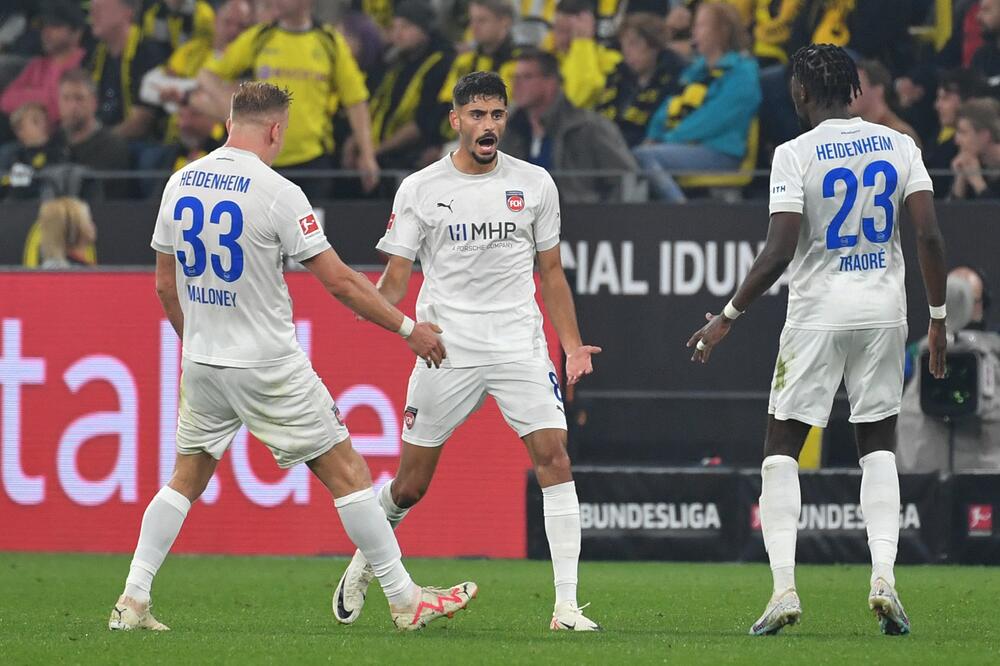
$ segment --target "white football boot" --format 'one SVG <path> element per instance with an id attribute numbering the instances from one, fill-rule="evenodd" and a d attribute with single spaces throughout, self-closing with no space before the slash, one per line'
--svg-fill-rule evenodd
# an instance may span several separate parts
<path id="1" fill-rule="evenodd" d="M 466 608 L 470 601 L 478 595 L 478 586 L 473 582 L 465 582 L 446 589 L 427 587 L 420 588 L 420 598 L 411 608 L 398 608 L 390 605 L 390 611 L 394 625 L 401 631 L 413 631 L 421 629 L 434 620 L 444 617 L 451 617 L 458 611 Z"/>
<path id="2" fill-rule="evenodd" d="M 869 599 L 869 607 L 875 614 L 883 634 L 890 635 L 905 635 L 910 633 L 910 621 L 894 588 L 881 578 L 877 578 L 871 588 Z"/>
<path id="3" fill-rule="evenodd" d="M 560 602 L 555 604 L 554 612 L 550 624 L 550 629 L 554 631 L 604 631 L 600 625 L 583 615 L 582 610 L 591 604 L 588 603 L 581 607 L 572 602 Z"/>
<path id="4" fill-rule="evenodd" d="M 795 588 L 790 588 L 782 592 L 773 594 L 763 614 L 749 630 L 749 634 L 754 636 L 771 635 L 777 634 L 784 626 L 797 624 L 801 618 L 802 612 L 800 601 Z"/>
<path id="5" fill-rule="evenodd" d="M 372 568 L 360 550 L 357 550 L 336 587 L 332 602 L 332 610 L 337 621 L 343 624 L 352 624 L 359 618 L 365 602 L 368 587 L 375 576 Z"/>
<path id="6" fill-rule="evenodd" d="M 122 595 L 116 603 L 111 613 L 108 624 L 108 628 L 114 631 L 118 630 L 127 631 L 141 629 L 156 631 L 169 631 L 169 627 L 158 621 L 150 612 L 151 603 L 141 603 L 130 597 Z"/>

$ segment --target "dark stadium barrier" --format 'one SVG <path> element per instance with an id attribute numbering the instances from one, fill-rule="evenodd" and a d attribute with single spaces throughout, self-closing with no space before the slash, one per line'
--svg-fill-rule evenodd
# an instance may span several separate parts
<path id="1" fill-rule="evenodd" d="M 665 559 L 695 561 L 731 561 L 740 558 L 740 545 L 747 540 L 748 525 L 741 512 L 740 495 L 734 489 L 738 477 L 731 471 L 711 469 L 695 470 L 614 467 L 602 468 L 579 467 L 574 469 L 574 478 L 581 507 L 581 522 L 584 557 L 591 559 Z M 541 492 L 533 476 L 529 473 L 527 500 L 528 555 L 533 558 L 548 558 L 548 546 L 544 530 Z"/>
<path id="2" fill-rule="evenodd" d="M 958 563 L 969 564 L 1000 564 L 1000 521 L 994 528 L 996 511 L 1000 506 L 1000 476 L 993 474 L 970 474 L 955 477 L 953 486 L 952 523 L 951 541 L 952 545 L 952 560 Z"/>
<path id="3" fill-rule="evenodd" d="M 719 469 L 580 467 L 573 471 L 581 507 L 582 558 L 598 560 L 767 561 L 759 519 L 760 470 Z M 993 508 L 1000 505 L 1000 475 L 961 475 L 951 478 L 933 474 L 900 476 L 901 504 L 898 562 L 907 564 L 958 563 L 1000 564 L 1000 530 L 993 530 Z M 859 504 L 860 471 L 801 472 L 802 505 L 797 542 L 798 563 L 870 563 L 866 532 Z M 527 474 L 527 550 L 530 558 L 548 559 L 540 490 L 531 473 Z"/>
<path id="4" fill-rule="evenodd" d="M 763 202 L 728 205 L 703 201 L 680 205 L 566 205 L 563 217 L 564 256 L 585 340 L 605 349 L 595 361 L 595 372 L 571 392 L 571 449 L 576 462 L 595 465 L 620 464 L 688 465 L 716 455 L 731 467 L 760 463 L 769 384 L 785 309 L 784 288 L 762 297 L 705 366 L 692 364 L 684 344 L 707 310 L 718 311 L 748 268 L 766 233 L 767 209 Z M 156 202 L 94 204 L 94 215 L 99 229 L 98 260 L 102 265 L 151 264 L 154 256 L 148 245 L 156 212 Z M 322 210 L 327 234 L 345 260 L 356 265 L 373 265 L 381 261 L 373 246 L 383 232 L 389 212 L 389 202 L 351 203 L 326 201 L 316 206 Z M 995 243 L 982 241 L 996 236 L 996 203 L 941 203 L 938 207 L 950 264 L 995 265 Z M 38 205 L 16 202 L 5 205 L 0 231 L 0 264 L 20 262 L 25 237 Z M 853 465 L 856 460 L 843 398 L 836 401 L 823 449 L 824 465 Z M 901 224 L 907 260 L 911 341 L 921 337 L 926 328 L 927 312 L 909 224 Z"/>
<path id="5" fill-rule="evenodd" d="M 179 372 L 179 340 L 166 320 L 155 295 L 153 273 L 0 273 L 0 550 L 131 552 L 145 506 L 173 470 Z M 490 401 L 457 432 L 441 461 L 430 493 L 399 527 L 398 535 L 407 556 L 468 556 L 523 557 L 526 551 L 524 475 L 530 464 L 523 446 Z M 290 554 L 348 554 L 354 550 L 340 526 L 329 494 L 303 465 L 279 471 L 267 449 L 242 433 L 237 437 L 204 496 L 191 513 L 174 549 L 179 552 Z M 310 274 L 288 274 L 299 340 L 334 397 L 352 433 L 354 445 L 366 458 L 377 486 L 393 476 L 398 464 L 406 387 L 415 358 L 398 336 L 354 318 L 350 311 L 334 301 Z M 412 313 L 419 275 L 401 308 Z"/>
<path id="6" fill-rule="evenodd" d="M 823 471 L 800 473 L 802 508 L 800 516 L 796 555 L 800 563 L 852 562 L 870 562 L 870 553 L 859 499 L 861 476 L 860 470 Z M 902 564 L 934 563 L 944 561 L 947 551 L 949 531 L 950 482 L 941 480 L 937 474 L 900 475 L 900 531 L 897 561 Z M 761 486 L 759 469 L 740 473 L 740 505 L 750 523 L 749 538 L 744 542 L 740 560 L 767 561 L 759 517 L 758 502 Z"/>

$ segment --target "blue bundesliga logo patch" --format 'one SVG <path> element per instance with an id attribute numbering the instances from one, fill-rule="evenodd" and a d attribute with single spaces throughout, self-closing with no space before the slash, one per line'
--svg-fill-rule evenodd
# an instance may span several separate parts
<path id="1" fill-rule="evenodd" d="M 525 206 L 524 196 L 523 191 L 506 191 L 506 202 L 508 209 L 515 213 L 523 210 Z"/>

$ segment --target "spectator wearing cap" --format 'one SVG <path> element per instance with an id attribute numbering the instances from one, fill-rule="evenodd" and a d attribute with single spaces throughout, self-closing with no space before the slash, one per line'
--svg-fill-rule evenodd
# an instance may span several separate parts
<path id="1" fill-rule="evenodd" d="M 1000 170 L 1000 104 L 991 99 L 973 99 L 961 106 L 957 113 L 955 141 L 960 151 L 951 164 L 954 177 L 951 193 L 952 199 L 1000 199 L 1000 176 L 983 172 Z"/>
<path id="2" fill-rule="evenodd" d="M 27 102 L 38 102 L 44 106 L 51 129 L 55 129 L 58 122 L 58 91 L 59 79 L 64 72 L 80 66 L 85 54 L 80 42 L 85 26 L 85 17 L 77 2 L 69 0 L 51 0 L 42 5 L 41 16 L 42 25 L 41 34 L 43 54 L 31 59 L 17 78 L 10 83 L 0 97 L 0 111 L 9 115 Z"/>
<path id="3" fill-rule="evenodd" d="M 528 48 L 518 56 L 514 73 L 513 100 L 516 109 L 511 116 L 500 148 L 513 156 L 554 172 L 562 199 L 569 203 L 592 203 L 624 200 L 623 174 L 637 171 L 636 163 L 616 126 L 606 118 L 595 112 L 574 107 L 564 95 L 557 58 L 549 53 Z M 577 176 L 565 173 L 572 170 L 616 172 L 608 176 L 589 174 Z"/>
<path id="4" fill-rule="evenodd" d="M 891 75 L 884 65 L 874 60 L 862 60 L 857 63 L 861 92 L 852 102 L 850 109 L 854 114 L 869 122 L 885 126 L 911 137 L 916 143 L 918 147 L 922 146 L 920 138 L 914 128 L 901 119 L 891 108 L 891 100 L 894 92 Z"/>
<path id="5" fill-rule="evenodd" d="M 397 6 L 389 32 L 389 40 L 392 47 L 385 72 L 375 86 L 369 106 L 372 122 L 372 133 L 379 163 L 390 168 L 416 169 L 436 158 L 440 152 L 440 126 L 444 119 L 438 97 L 454 58 L 454 51 L 438 30 L 436 13 L 428 0 L 406 0 Z"/>

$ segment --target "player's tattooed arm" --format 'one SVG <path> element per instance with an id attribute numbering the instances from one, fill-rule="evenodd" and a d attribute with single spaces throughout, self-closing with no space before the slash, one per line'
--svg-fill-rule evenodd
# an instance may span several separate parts
<path id="1" fill-rule="evenodd" d="M 794 257 L 801 221 L 801 214 L 789 212 L 779 212 L 772 215 L 765 246 L 753 264 L 748 274 L 732 299 L 733 306 L 739 311 L 743 312 L 778 280 Z M 733 321 L 722 314 L 706 313 L 707 324 L 693 334 L 687 343 L 687 347 L 695 347 L 691 361 L 707 362 L 713 347 L 721 342 L 731 328 Z"/>
<path id="2" fill-rule="evenodd" d="M 593 373 L 591 356 L 602 351 L 600 347 L 583 344 L 579 330 L 576 314 L 571 292 L 562 267 L 560 252 L 560 245 L 538 253 L 538 262 L 541 279 L 541 295 L 566 356 L 566 373 L 569 386 L 573 385 L 584 376 Z"/>
<path id="3" fill-rule="evenodd" d="M 917 191 L 909 195 L 904 202 L 911 221 L 916 231 L 919 262 L 929 306 L 943 306 L 946 300 L 947 266 L 945 256 L 944 240 L 937 222 L 932 193 L 928 191 Z M 945 319 L 932 319 L 929 324 L 928 341 L 930 354 L 929 369 L 933 376 L 940 379 L 945 375 L 945 357 L 947 342 Z"/>
<path id="4" fill-rule="evenodd" d="M 167 317 L 178 336 L 183 338 L 183 314 L 180 304 L 176 284 L 175 261 L 174 255 L 157 252 L 156 273 L 156 291 Z"/>

